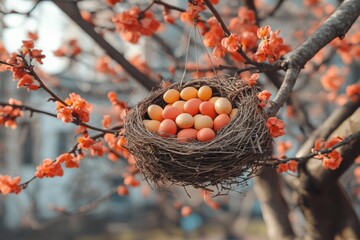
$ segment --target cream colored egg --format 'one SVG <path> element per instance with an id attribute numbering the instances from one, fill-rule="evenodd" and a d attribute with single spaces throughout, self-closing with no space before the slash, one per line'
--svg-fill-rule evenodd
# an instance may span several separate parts
<path id="1" fill-rule="evenodd" d="M 236 108 L 232 109 L 232 110 L 230 114 L 230 116 L 231 120 L 235 118 L 239 110 Z"/>
<path id="2" fill-rule="evenodd" d="M 212 128 L 213 126 L 213 119 L 209 116 L 204 115 L 199 117 L 198 117 L 194 124 L 194 128 L 197 130 L 200 130 L 204 128 Z"/>
<path id="3" fill-rule="evenodd" d="M 172 107 L 172 104 L 167 104 L 164 108 L 164 110 L 170 107 Z"/>
<path id="4" fill-rule="evenodd" d="M 196 122 L 196 121 L 199 117 L 204 116 L 202 114 L 198 114 L 194 116 L 194 122 Z"/>
<path id="5" fill-rule="evenodd" d="M 188 113 L 183 113 L 177 116 L 175 121 L 178 127 L 183 129 L 186 128 L 191 128 L 194 124 L 194 119 L 192 115 Z"/>
<path id="6" fill-rule="evenodd" d="M 159 127 L 161 123 L 159 121 L 155 120 L 143 120 L 143 123 L 146 129 L 150 131 L 150 132 L 154 132 L 154 133 L 158 132 Z"/>
<path id="7" fill-rule="evenodd" d="M 161 122 L 163 120 L 162 113 L 163 112 L 163 108 L 158 105 L 153 104 L 148 107 L 147 112 L 149 116 L 152 120 L 156 120 Z"/>
<path id="8" fill-rule="evenodd" d="M 219 114 L 230 114 L 232 110 L 232 105 L 230 101 L 227 99 L 222 97 L 218 99 L 217 99 L 214 105 L 215 109 L 215 111 Z"/>
<path id="9" fill-rule="evenodd" d="M 214 105 L 215 105 L 216 100 L 217 100 L 221 97 L 216 97 L 218 96 L 214 97 L 213 97 L 208 100 L 210 102 Z"/>
<path id="10" fill-rule="evenodd" d="M 184 111 L 184 106 L 186 102 L 182 100 L 180 100 L 175 102 L 171 105 L 178 108 L 182 110 L 183 113 Z"/>

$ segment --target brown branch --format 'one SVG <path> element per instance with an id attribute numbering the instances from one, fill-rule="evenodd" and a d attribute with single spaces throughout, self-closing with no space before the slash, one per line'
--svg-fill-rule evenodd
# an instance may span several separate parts
<path id="1" fill-rule="evenodd" d="M 27 188 L 29 183 L 30 183 L 36 179 L 38 178 L 35 176 L 33 176 L 33 177 L 25 182 L 19 184 L 19 187 L 23 188 L 21 189 L 25 189 Z M 104 137 L 105 135 L 104 131 L 103 133 L 100 133 L 89 137 L 95 141 L 100 138 Z M 75 154 L 78 149 L 78 143 L 76 143 L 71 149 L 71 150 L 66 153 L 73 154 L 71 153 Z M 121 124 L 120 126 L 116 126 L 110 129 L 114 130 L 118 130 L 122 128 L 123 127 Z M 55 160 L 53 160 L 53 163 L 57 161 Z"/>
<path id="2" fill-rule="evenodd" d="M 280 8 L 284 2 L 284 0 L 278 0 L 278 1 L 274 8 L 268 13 L 267 14 L 266 16 L 260 18 L 260 22 L 261 21 L 267 18 L 268 17 L 274 16 L 275 14 Z"/>
<path id="3" fill-rule="evenodd" d="M 181 8 L 167 3 L 160 0 L 153 0 L 154 3 L 160 5 L 161 5 L 169 9 L 181 12 L 185 12 L 186 10 Z"/>
<path id="4" fill-rule="evenodd" d="M 328 170 L 323 168 L 320 162 L 313 159 L 309 160 L 305 167 L 301 169 L 298 181 L 295 188 L 299 195 L 299 204 L 304 214 L 306 222 L 306 229 L 307 235 L 306 239 L 360 239 L 360 223 L 352 206 L 344 191 L 338 182 L 339 177 L 352 165 L 355 159 L 360 153 L 360 140 L 358 139 L 350 144 L 344 146 L 339 150 L 341 155 L 343 156 L 343 160 L 339 168 L 335 170 Z M 358 123 L 360 116 L 360 108 L 355 113 L 341 124 L 332 134 L 332 136 L 347 134 L 360 131 L 360 126 Z"/>
<path id="5" fill-rule="evenodd" d="M 110 191 L 101 197 L 87 204 L 82 206 L 77 209 L 72 211 L 62 210 L 58 210 L 55 208 L 52 209 L 59 213 L 60 213 L 67 216 L 72 216 L 86 213 L 96 208 L 102 203 L 106 201 L 112 197 L 117 191 L 117 187 L 110 190 Z"/>
<path id="6" fill-rule="evenodd" d="M 349 144 L 353 141 L 356 140 L 360 139 L 360 131 L 357 132 L 352 134 L 343 139 L 342 141 L 336 144 L 329 148 L 324 148 L 312 153 L 299 157 L 288 157 L 280 159 L 278 158 L 272 158 L 272 160 L 276 160 L 275 166 L 276 165 L 283 163 L 286 163 L 290 161 L 290 160 L 294 160 L 298 162 L 301 162 L 308 159 L 316 157 L 318 155 L 326 154 L 331 152 L 336 149 Z"/>
<path id="7" fill-rule="evenodd" d="M 286 55 L 284 60 L 279 64 L 287 69 L 284 80 L 279 90 L 274 99 L 271 107 L 267 111 L 268 115 L 274 116 L 287 100 L 295 84 L 299 74 L 304 65 L 319 51 L 330 42 L 337 37 L 343 38 L 354 22 L 360 14 L 360 1 L 356 0 L 346 0 L 336 10 L 313 34 L 295 49 Z"/>
<path id="8" fill-rule="evenodd" d="M 142 85 L 148 90 L 155 88 L 158 84 L 156 81 L 150 78 L 146 75 L 140 71 L 130 63 L 127 61 L 123 54 L 122 54 L 116 49 L 98 33 L 96 32 L 94 28 L 91 24 L 87 22 L 81 17 L 80 12 L 75 2 L 66 2 L 55 0 L 51 0 L 83 30 L 104 50 L 106 54 L 110 57 L 116 62 L 121 65 L 126 72 Z"/>
<path id="9" fill-rule="evenodd" d="M 264 220 L 268 230 L 268 234 L 270 239 L 295 239 L 296 237 L 291 225 L 289 217 L 289 208 L 284 198 L 281 190 L 280 181 L 280 175 L 272 168 L 264 168 L 257 178 L 255 178 L 255 184 L 254 189 L 260 203 L 261 208 Z"/>
<path id="10" fill-rule="evenodd" d="M 313 146 L 316 139 L 321 138 L 327 139 L 330 135 L 336 129 L 349 117 L 360 107 L 360 100 L 356 101 L 357 102 L 350 101 L 336 109 L 323 123 L 316 131 L 314 131 L 302 145 L 300 149 L 297 153 L 297 157 L 305 154 L 310 151 Z"/>
<path id="11" fill-rule="evenodd" d="M 30 114 L 35 113 L 39 113 L 47 115 L 52 117 L 57 118 L 57 115 L 52 113 L 41 110 L 40 110 L 24 105 L 11 104 L 4 102 L 0 102 L 0 106 L 8 106 L 22 110 L 30 111 L 32 113 Z"/>

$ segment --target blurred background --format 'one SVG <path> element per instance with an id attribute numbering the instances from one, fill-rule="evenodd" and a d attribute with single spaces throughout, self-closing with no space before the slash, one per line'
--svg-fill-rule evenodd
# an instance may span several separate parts
<path id="1" fill-rule="evenodd" d="M 18 240 L 27 239 L 72 239 L 76 240 L 109 239 L 252 239 L 256 240 L 267 239 L 267 232 L 260 206 L 254 191 L 254 181 L 250 180 L 247 185 L 228 195 L 214 198 L 214 205 L 204 204 L 204 193 L 195 189 L 186 189 L 191 199 L 183 189 L 171 186 L 163 190 L 152 188 L 145 180 L 138 188 L 131 188 L 129 196 L 111 195 L 113 187 L 123 183 L 122 174 L 127 165 L 126 160 L 110 161 L 105 156 L 101 158 L 86 158 L 79 169 L 66 169 L 63 178 L 48 178 L 34 181 L 19 195 L 0 196 L 0 239 Z M 106 53 L 51 1 L 11 0 L 0 0 L 0 40 L 7 52 L 17 51 L 24 39 L 28 39 L 29 33 L 38 33 L 36 48 L 41 49 L 46 56 L 43 65 L 39 66 L 39 74 L 56 93 L 65 98 L 70 92 L 76 92 L 95 106 L 90 124 L 101 127 L 102 115 L 113 111 L 107 99 L 107 91 L 115 91 L 120 99 L 127 101 L 131 107 L 148 94 L 148 90 L 135 81 L 114 62 L 109 61 L 116 71 L 115 76 L 99 72 L 99 61 Z M 196 62 L 194 46 L 201 44 L 197 49 L 203 56 L 199 61 L 206 67 L 211 66 L 199 39 L 192 39 L 196 43 L 187 47 L 191 27 L 183 24 L 168 25 L 153 37 L 142 37 L 136 45 L 123 41 L 115 31 L 110 19 L 114 12 L 121 12 L 133 3 L 145 8 L 151 1 L 126 1 L 111 7 L 104 0 L 93 1 L 78 1 L 78 6 L 84 12 L 96 12 L 96 30 L 135 66 L 154 79 L 174 81 L 180 77 L 184 70 L 179 65 L 174 74 L 169 73 L 173 58 L 184 64 Z M 36 167 L 46 158 L 53 158 L 70 149 L 76 142 L 75 127 L 44 115 L 27 114 L 19 120 L 17 130 L 0 127 L 0 173 L 30 179 L 33 175 Z M 292 157 L 305 137 L 328 116 L 336 106 L 328 105 L 327 93 L 318 93 L 322 88 L 320 82 L 313 83 L 309 80 L 325 73 L 327 65 L 334 64 L 340 68 L 345 65 L 341 57 L 332 52 L 331 59 L 324 63 L 323 58 L 316 71 L 308 70 L 301 86 L 297 86 L 300 102 L 312 117 L 307 124 L 299 123 L 299 119 L 287 120 L 288 134 L 277 141 L 290 142 L 293 147 L 287 154 Z M 302 39 L 301 32 L 325 16 L 308 12 L 302 1 L 286 1 L 275 17 L 268 17 L 261 25 L 269 24 L 274 29 L 280 29 L 285 42 L 294 48 Z M 46 101 L 48 97 L 45 92 L 28 93 L 26 89 L 17 89 L 10 72 L 0 72 L 0 101 L 6 101 L 10 98 L 20 99 L 24 104 L 54 113 L 54 104 Z M 291 192 L 285 183 L 281 182 L 285 198 L 290 202 L 291 214 L 290 218 L 295 224 L 295 231 L 301 236 L 304 224 Z M 342 181 L 355 208 L 360 215 L 358 186 L 350 169 Z M 230 11 L 243 5 L 243 1 L 222 1 L 216 8 L 221 9 L 226 22 L 236 13 Z M 81 48 L 81 53 L 66 57 L 58 57 L 56 51 L 69 44 L 74 39 Z M 348 85 L 359 79 L 358 63 L 354 62 L 346 71 Z M 264 0 L 255 2 L 264 14 L 270 11 L 279 1 Z M 261 85 L 275 94 L 276 89 L 268 80 L 260 79 Z M 187 217 L 181 217 L 181 206 L 191 206 L 193 212 Z M 170 0 L 166 2 L 185 8 L 188 1 Z M 165 54 L 161 41 L 165 41 L 171 54 Z M 213 65 L 220 64 L 223 60 L 213 59 Z M 337 5 L 337 1 L 323 1 L 329 4 Z M 282 115 L 286 116 L 287 112 L 283 110 Z M 191 74 L 190 66 L 187 74 Z"/>

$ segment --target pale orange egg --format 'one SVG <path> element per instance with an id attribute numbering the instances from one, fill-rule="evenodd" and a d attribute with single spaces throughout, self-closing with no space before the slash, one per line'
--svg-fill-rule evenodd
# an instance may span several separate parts
<path id="1" fill-rule="evenodd" d="M 169 107 L 164 109 L 162 113 L 162 117 L 165 119 L 170 119 L 174 121 L 175 121 L 176 117 L 182 113 L 181 109 L 178 108 L 173 106 L 171 106 Z"/>
<path id="2" fill-rule="evenodd" d="M 214 120 L 214 124 L 213 129 L 216 131 L 218 131 L 225 126 L 230 122 L 230 117 L 226 114 L 221 114 L 217 116 Z"/>
<path id="3" fill-rule="evenodd" d="M 184 100 L 189 100 L 193 98 L 197 98 L 197 94 L 198 92 L 196 88 L 192 87 L 187 87 L 183 89 L 180 93 L 181 98 Z"/>
<path id="4" fill-rule="evenodd" d="M 171 105 L 178 108 L 182 110 L 183 113 L 184 111 L 184 105 L 186 102 L 182 100 L 180 100 L 175 102 Z"/>
<path id="5" fill-rule="evenodd" d="M 195 98 L 188 100 L 184 105 L 184 112 L 191 114 L 193 116 L 194 116 L 199 113 L 199 107 L 202 102 L 201 100 L 197 98 Z"/>
<path id="6" fill-rule="evenodd" d="M 239 109 L 236 108 L 232 109 L 232 110 L 230 114 L 230 118 L 231 120 L 235 118 L 238 112 L 238 110 Z"/>
<path id="7" fill-rule="evenodd" d="M 197 140 L 201 142 L 206 142 L 210 141 L 215 138 L 215 133 L 212 129 L 208 128 L 204 128 L 200 130 L 199 130 L 197 134 Z"/>
<path id="8" fill-rule="evenodd" d="M 166 119 L 162 121 L 159 127 L 159 128 L 158 132 L 160 136 L 165 137 L 167 137 L 171 135 L 176 135 L 177 129 L 176 123 L 172 120 L 168 119 Z"/>
<path id="9" fill-rule="evenodd" d="M 159 126 L 160 126 L 160 122 L 156 120 L 143 120 L 143 125 L 144 123 L 145 128 L 151 132 L 156 132 L 154 133 L 158 132 Z"/>
<path id="10" fill-rule="evenodd" d="M 205 101 L 200 104 L 199 109 L 201 113 L 201 114 L 210 116 L 213 120 L 217 115 L 217 114 L 214 107 L 214 103 L 213 105 L 212 103 L 208 101 Z"/>
<path id="11" fill-rule="evenodd" d="M 221 97 L 216 96 L 211 98 L 208 100 L 208 101 L 215 105 L 216 100 L 217 100 Z"/>
<path id="12" fill-rule="evenodd" d="M 152 120 L 156 120 L 161 122 L 163 119 L 162 114 L 163 108 L 160 107 L 160 106 L 153 104 L 148 107 L 147 112 L 149 116 Z"/>
<path id="13" fill-rule="evenodd" d="M 178 115 L 175 121 L 178 127 L 181 128 L 190 128 L 192 127 L 194 123 L 194 119 L 193 116 L 188 113 L 180 113 L 182 114 Z"/>
<path id="14" fill-rule="evenodd" d="M 199 88 L 198 93 L 198 98 L 202 100 L 202 101 L 206 101 L 210 99 L 212 96 L 212 89 L 208 86 L 203 86 Z"/>
<path id="15" fill-rule="evenodd" d="M 183 142 L 189 142 L 193 140 L 196 140 L 198 131 L 194 129 L 190 128 L 188 129 L 183 129 L 178 132 L 177 137 L 178 141 Z"/>
<path id="16" fill-rule="evenodd" d="M 212 128 L 213 126 L 213 119 L 211 117 L 204 115 L 199 117 L 198 117 L 194 124 L 194 128 L 197 130 L 200 130 L 204 128 Z"/>
<path id="17" fill-rule="evenodd" d="M 165 102 L 171 104 L 179 100 L 180 99 L 180 95 L 179 91 L 178 91 L 174 89 L 170 89 L 164 93 L 163 98 Z"/>
<path id="18" fill-rule="evenodd" d="M 215 111 L 219 114 L 230 114 L 232 110 L 232 106 L 230 101 L 227 99 L 222 97 L 218 99 L 217 99 L 214 105 L 215 109 Z"/>
<path id="19" fill-rule="evenodd" d="M 167 104 L 164 108 L 164 110 L 167 108 L 172 107 L 172 104 Z"/>

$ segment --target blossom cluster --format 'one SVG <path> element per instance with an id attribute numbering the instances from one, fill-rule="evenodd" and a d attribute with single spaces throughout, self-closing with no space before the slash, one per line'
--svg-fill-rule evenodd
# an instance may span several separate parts
<path id="1" fill-rule="evenodd" d="M 7 105 L 9 106 L 3 106 L 5 107 L 0 106 L 0 125 L 4 125 L 5 127 L 9 127 L 13 129 L 15 129 L 17 126 L 16 119 L 19 117 L 23 116 L 23 113 L 20 108 L 14 107 L 15 106 L 11 106 Z M 22 103 L 21 101 L 10 98 L 9 100 L 9 104 L 12 105 L 21 105 Z"/>
<path id="2" fill-rule="evenodd" d="M 322 160 L 323 166 L 325 169 L 329 169 L 333 170 L 337 169 L 340 165 L 343 159 L 339 151 L 335 149 L 336 150 L 334 150 L 327 154 L 319 154 L 315 157 Z M 330 148 L 334 146 L 336 144 L 342 141 L 344 139 L 341 137 L 333 137 L 327 142 L 323 139 L 318 139 L 316 140 L 314 148 L 312 148 L 312 152 L 317 152 L 325 148 Z"/>
<path id="3" fill-rule="evenodd" d="M 285 127 L 285 123 L 281 120 L 275 117 L 270 117 L 267 119 L 266 126 L 269 130 L 270 135 L 274 138 L 280 137 L 286 133 L 284 129 Z"/>
<path id="4" fill-rule="evenodd" d="M 89 122 L 90 118 L 90 112 L 92 109 L 92 105 L 75 93 L 70 93 L 68 98 L 65 99 L 64 103 L 57 101 L 57 105 L 56 109 L 57 113 L 57 117 L 66 123 L 71 122 L 75 120 L 79 120 L 83 122 Z M 66 105 L 63 104 L 65 103 Z"/>
<path id="5" fill-rule="evenodd" d="M 154 18 L 154 14 L 150 11 L 142 12 L 138 7 L 134 6 L 132 8 L 119 14 L 112 19 L 116 26 L 116 29 L 120 34 L 122 38 L 134 44 L 138 42 L 140 36 L 150 36 L 154 34 L 158 30 L 160 26 L 160 22 Z"/>

